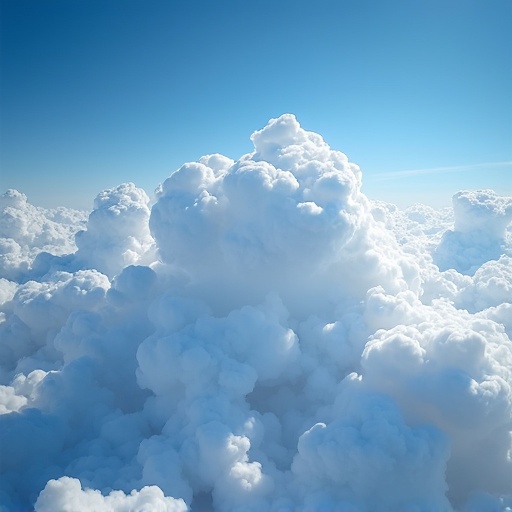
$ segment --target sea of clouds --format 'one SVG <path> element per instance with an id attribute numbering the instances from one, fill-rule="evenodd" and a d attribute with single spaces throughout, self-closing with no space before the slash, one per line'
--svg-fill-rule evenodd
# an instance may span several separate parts
<path id="1" fill-rule="evenodd" d="M 255 150 L 236 161 L 216 153 L 184 165 L 162 183 L 152 208 L 147 193 L 129 182 L 98 194 L 91 214 L 62 208 L 50 211 L 31 205 L 24 194 L 10 189 L 0 197 L 0 512 L 76 512 L 492 512 L 512 510 L 512 200 L 490 191 L 460 191 L 453 196 L 453 208 L 437 211 L 419 204 L 403 211 L 390 204 L 370 200 L 361 192 L 362 172 L 344 154 L 329 147 L 320 135 L 303 130 L 292 114 L 273 119 L 251 137 Z"/>

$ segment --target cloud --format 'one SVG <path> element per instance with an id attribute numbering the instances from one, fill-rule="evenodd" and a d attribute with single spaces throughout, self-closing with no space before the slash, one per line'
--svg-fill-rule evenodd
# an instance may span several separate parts
<path id="1" fill-rule="evenodd" d="M 313 510 L 334 509 L 341 503 L 351 503 L 363 510 L 398 510 L 406 508 L 412 503 L 422 510 L 450 510 L 449 503 L 445 496 L 446 488 L 444 473 L 449 454 L 448 442 L 440 431 L 431 427 L 410 427 L 405 424 L 394 404 L 383 396 L 356 392 L 361 382 L 349 376 L 344 392 L 351 395 L 343 409 L 344 414 L 327 424 L 321 422 L 314 425 L 301 436 L 298 443 L 298 452 L 292 465 L 292 470 L 297 479 L 297 491 L 304 502 Z"/>
<path id="2" fill-rule="evenodd" d="M 493 162 L 470 164 L 455 166 L 449 166 L 421 169 L 416 169 L 388 172 L 381 172 L 374 178 L 379 181 L 402 179 L 404 178 L 425 175 L 455 173 L 466 172 L 474 170 L 502 168 L 512 168 L 512 161 L 503 161 L 501 162 Z"/>
<path id="3" fill-rule="evenodd" d="M 36 512 L 62 512 L 72 509 L 87 512 L 127 512 L 135 510 L 160 510 L 164 512 L 186 512 L 186 506 L 181 500 L 165 497 L 160 489 L 154 486 L 144 488 L 139 491 L 133 491 L 127 496 L 121 491 L 113 491 L 104 497 L 99 491 L 87 489 L 82 490 L 79 480 L 66 477 L 57 480 L 51 480 L 41 493 L 35 505 Z"/>
<path id="4" fill-rule="evenodd" d="M 446 231 L 434 255 L 434 260 L 441 270 L 452 268 L 462 273 L 472 274 L 486 261 L 498 259 L 501 254 L 512 254 L 512 248 L 508 240 L 507 227 L 512 220 L 512 197 L 501 197 L 491 190 L 459 192 L 453 196 L 453 209 L 455 218 L 453 230 Z"/>
<path id="5" fill-rule="evenodd" d="M 75 238 L 78 249 L 75 256 L 78 263 L 89 268 L 95 268 L 111 277 L 117 274 L 126 266 L 143 262 L 144 254 L 151 250 L 153 243 L 148 227 L 148 221 L 150 213 L 148 206 L 149 198 L 145 192 L 131 183 L 125 183 L 115 188 L 101 192 L 94 201 L 94 208 L 89 216 L 86 229 L 78 232 Z"/>
<path id="6" fill-rule="evenodd" d="M 23 193 L 10 189 L 0 196 L 0 277 L 16 281 L 25 281 L 36 256 L 41 253 L 50 253 L 56 256 L 67 254 L 76 251 L 74 240 L 75 233 L 85 225 L 86 213 L 76 210 L 61 208 L 52 210 L 36 207 L 27 202 L 27 198 Z"/>
<path id="7" fill-rule="evenodd" d="M 234 160 L 215 153 L 182 165 L 158 186 L 156 203 L 150 208 L 147 193 L 129 182 L 98 194 L 91 214 L 63 209 L 52 211 L 34 208 L 22 193 L 10 190 L 1 198 L 0 355 L 0 511 L 132 510 L 252 512 L 268 511 L 393 511 L 397 510 L 503 512 L 512 504 L 511 426 L 512 422 L 512 306 L 511 199 L 490 191 L 464 191 L 454 194 L 453 208 L 438 211 L 421 204 L 402 211 L 393 205 L 367 199 L 361 191 L 363 172 L 342 153 L 329 147 L 320 135 L 304 130 L 294 116 L 286 113 L 252 134 L 253 151 Z"/>
<path id="8" fill-rule="evenodd" d="M 386 231 L 377 228 L 369 212 L 369 203 L 360 190 L 361 171 L 342 153 L 331 149 L 319 135 L 303 130 L 292 115 L 283 115 L 252 135 L 255 152 L 242 156 L 237 162 L 223 161 L 224 166 L 213 169 L 202 163 L 185 164 L 164 182 L 151 213 L 150 226 L 163 262 L 169 265 L 186 280 L 186 292 L 208 298 L 210 305 L 220 311 L 227 311 L 249 299 L 253 303 L 262 301 L 269 290 L 279 293 L 289 306 L 309 312 L 310 306 L 315 301 L 322 310 L 345 296 L 361 297 L 371 285 L 380 284 L 398 290 L 410 285 L 413 264 L 400 254 Z M 357 279 L 352 279 L 354 272 L 345 272 L 349 267 L 357 273 Z M 222 287 L 221 297 L 216 291 Z"/>

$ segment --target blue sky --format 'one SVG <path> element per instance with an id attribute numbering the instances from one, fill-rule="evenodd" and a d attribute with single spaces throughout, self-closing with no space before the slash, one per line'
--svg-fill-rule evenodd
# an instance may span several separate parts
<path id="1" fill-rule="evenodd" d="M 155 187 L 183 163 L 215 151 L 236 158 L 253 149 L 248 136 L 271 118 L 286 112 L 294 113 L 304 128 L 320 133 L 333 148 L 341 150 L 364 169 L 364 191 L 373 198 L 394 202 L 402 206 L 418 201 L 437 206 L 448 204 L 453 193 L 464 188 L 493 188 L 501 194 L 512 194 L 512 0 L 262 0 L 43 0 L 1 0 L 0 24 L 1 189 L 16 188 L 26 193 L 32 203 L 44 206 L 64 205 L 89 209 L 98 191 L 131 180 L 151 194 Z"/>

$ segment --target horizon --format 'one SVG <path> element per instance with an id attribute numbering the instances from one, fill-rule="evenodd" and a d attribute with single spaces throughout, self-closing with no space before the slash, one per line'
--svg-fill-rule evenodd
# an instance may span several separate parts
<path id="1" fill-rule="evenodd" d="M 27 195 L 33 204 L 48 207 L 64 206 L 88 210 L 98 192 L 131 181 L 152 196 L 156 187 L 183 164 L 215 152 L 236 159 L 252 150 L 249 135 L 285 112 L 293 113 L 304 129 L 321 134 L 332 148 L 343 152 L 363 170 L 363 191 L 370 197 L 403 206 L 419 202 L 435 207 L 449 206 L 452 195 L 463 189 L 492 189 L 502 195 L 512 195 L 512 3 L 500 0 L 485 4 L 474 0 L 445 3 L 438 0 L 421 5 L 399 0 L 386 3 L 323 0 L 312 7 L 307 1 L 257 2 L 249 11 L 243 3 L 231 0 L 215 5 L 205 1 L 155 1 L 150 6 L 137 1 L 84 2 L 9 0 L 1 3 L 0 30 L 1 190 L 13 188 Z"/>

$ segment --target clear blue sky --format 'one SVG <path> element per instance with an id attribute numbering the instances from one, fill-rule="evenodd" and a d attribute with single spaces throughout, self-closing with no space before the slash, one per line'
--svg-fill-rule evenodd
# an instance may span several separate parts
<path id="1" fill-rule="evenodd" d="M 406 204 L 419 200 L 436 205 L 448 203 L 452 194 L 462 188 L 491 187 L 506 195 L 512 192 L 512 0 L 1 0 L 1 100 L 1 191 L 14 187 L 26 193 L 31 202 L 45 206 L 61 205 L 90 208 L 97 191 L 131 180 L 151 193 L 158 184 L 183 163 L 216 151 L 235 158 L 252 149 L 249 135 L 270 119 L 288 111 L 295 114 L 304 128 L 321 133 L 331 146 L 344 152 L 364 170 L 364 189 L 370 197 Z M 396 174 L 395 172 L 442 168 L 433 172 Z"/>

